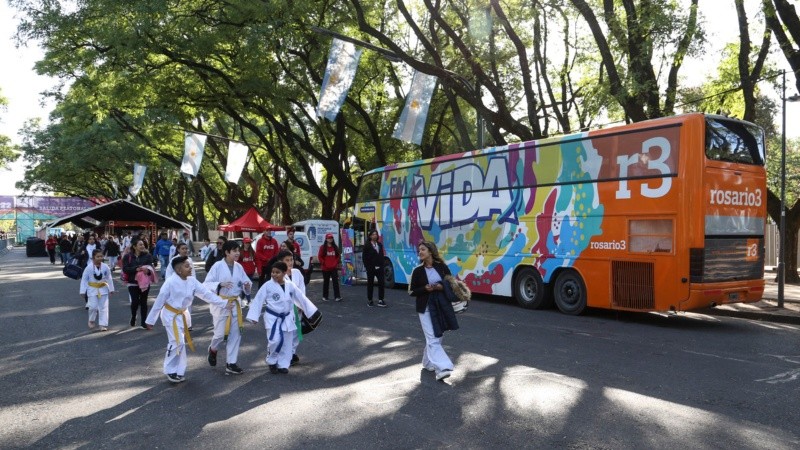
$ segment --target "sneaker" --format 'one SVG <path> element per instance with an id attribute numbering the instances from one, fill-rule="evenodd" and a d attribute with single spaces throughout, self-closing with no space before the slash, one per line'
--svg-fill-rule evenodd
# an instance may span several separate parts
<path id="1" fill-rule="evenodd" d="M 185 380 L 185 378 L 179 376 L 175 373 L 171 373 L 166 375 L 168 380 L 173 383 L 179 383 Z"/>
<path id="2" fill-rule="evenodd" d="M 99 331 L 103 332 L 108 331 L 108 328 L 106 327 L 101 327 Z"/>
<path id="3" fill-rule="evenodd" d="M 435 367 L 431 366 L 423 366 L 423 369 L 430 372 L 434 372 L 435 371 Z"/>
<path id="4" fill-rule="evenodd" d="M 338 297 L 336 299 L 335 297 L 335 302 L 342 302 L 342 298 Z"/>
<path id="5" fill-rule="evenodd" d="M 382 299 L 379 299 L 376 306 L 384 308 L 388 306 L 386 302 Z"/>
<path id="6" fill-rule="evenodd" d="M 287 368 L 278 368 L 277 371 L 277 373 L 282 374 L 287 374 L 289 373 L 289 369 Z"/>
<path id="7" fill-rule="evenodd" d="M 328 302 L 329 300 L 325 297 L 323 297 L 322 300 L 324 302 Z"/>
<path id="8" fill-rule="evenodd" d="M 293 354 L 292 358 L 290 362 L 290 366 L 293 366 L 299 363 L 300 359 L 296 354 Z"/>
<path id="9" fill-rule="evenodd" d="M 269 367 L 269 369 L 272 374 L 276 374 L 278 373 L 278 369 L 276 364 L 270 364 Z"/>
<path id="10" fill-rule="evenodd" d="M 374 305 L 373 301 L 372 300 L 368 300 L 367 305 L 369 307 L 373 307 Z"/>
<path id="11" fill-rule="evenodd" d="M 243 373 L 243 371 L 237 364 L 233 363 L 234 364 L 227 364 L 226 367 L 226 373 L 231 374 L 239 375 Z"/>
<path id="12" fill-rule="evenodd" d="M 217 362 L 217 351 L 212 350 L 209 346 L 208 352 L 208 356 L 207 359 L 209 364 L 213 367 L 216 366 Z"/>
<path id="13" fill-rule="evenodd" d="M 182 382 L 186 381 L 186 377 L 181 375 L 177 375 L 177 377 L 180 381 L 181 382 Z"/>
<path id="14" fill-rule="evenodd" d="M 148 329 L 147 325 L 143 324 L 139 326 L 141 327 L 139 328 L 147 330 Z"/>
<path id="15" fill-rule="evenodd" d="M 441 381 L 451 376 L 452 370 L 443 370 L 436 375 L 436 379 L 437 381 Z"/>

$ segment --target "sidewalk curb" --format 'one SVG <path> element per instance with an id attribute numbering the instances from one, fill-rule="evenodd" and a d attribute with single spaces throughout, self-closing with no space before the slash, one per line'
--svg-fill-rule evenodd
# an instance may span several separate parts
<path id="1" fill-rule="evenodd" d="M 699 310 L 694 312 L 717 316 L 732 317 L 758 321 L 800 325 L 800 316 L 796 315 L 781 314 L 775 313 L 766 313 L 759 311 L 744 311 L 713 308 L 703 310 Z"/>

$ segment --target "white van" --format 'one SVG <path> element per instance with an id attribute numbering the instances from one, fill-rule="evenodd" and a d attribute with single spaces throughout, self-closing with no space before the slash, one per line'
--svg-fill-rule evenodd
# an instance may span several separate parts
<path id="1" fill-rule="evenodd" d="M 315 264 L 318 264 L 317 256 L 319 249 L 325 241 L 325 235 L 331 232 L 334 236 L 334 241 L 341 250 L 341 245 L 339 233 L 339 222 L 332 220 L 311 219 L 297 222 L 292 225 L 296 231 L 296 238 L 301 232 L 307 235 L 311 246 L 311 253 Z"/>
<path id="2" fill-rule="evenodd" d="M 310 242 L 306 233 L 300 232 L 295 232 L 295 241 L 297 241 L 301 249 L 301 257 L 304 263 L 303 267 L 307 272 L 311 267 L 311 259 L 312 255 Z M 272 236 L 278 243 L 279 245 L 287 239 L 286 231 L 273 231 Z M 253 238 L 253 245 L 255 246 L 256 242 L 261 238 L 261 234 L 259 234 Z"/>

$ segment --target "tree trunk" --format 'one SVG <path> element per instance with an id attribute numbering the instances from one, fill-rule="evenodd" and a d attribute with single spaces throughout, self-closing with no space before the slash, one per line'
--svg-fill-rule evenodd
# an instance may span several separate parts
<path id="1" fill-rule="evenodd" d="M 798 266 L 797 262 L 798 256 L 798 231 L 800 231 L 800 223 L 794 223 L 790 227 L 787 220 L 786 250 L 785 255 L 786 259 L 784 267 L 785 267 L 785 283 L 800 283 L 800 275 L 798 275 Z"/>

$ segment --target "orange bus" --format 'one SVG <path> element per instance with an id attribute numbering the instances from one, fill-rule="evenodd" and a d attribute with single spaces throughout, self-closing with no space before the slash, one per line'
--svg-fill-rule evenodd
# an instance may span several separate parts
<path id="1" fill-rule="evenodd" d="M 636 311 L 685 311 L 727 303 L 760 301 L 763 293 L 764 239 L 767 200 L 764 131 L 752 123 L 721 116 L 693 113 L 600 130 L 507 145 L 378 168 L 361 176 L 355 214 L 379 230 L 386 252 L 388 282 L 408 284 L 413 268 L 418 265 L 417 246 L 422 239 L 435 242 L 451 271 L 470 286 L 473 292 L 513 297 L 525 308 L 543 308 L 555 305 L 566 314 L 581 314 L 587 307 Z"/>

